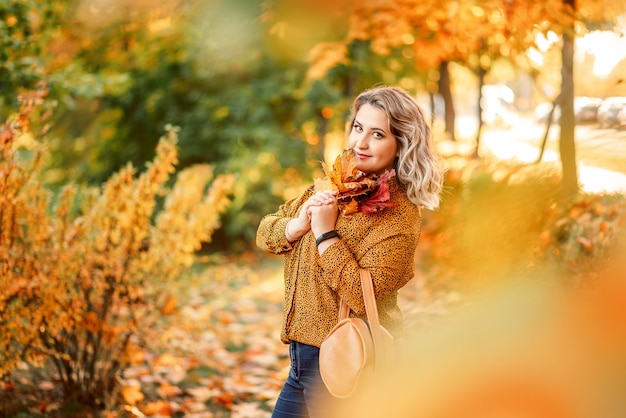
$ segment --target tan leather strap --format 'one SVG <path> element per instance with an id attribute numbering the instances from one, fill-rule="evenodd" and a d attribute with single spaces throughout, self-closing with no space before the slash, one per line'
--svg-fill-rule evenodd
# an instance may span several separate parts
<path id="1" fill-rule="evenodd" d="M 343 298 L 341 298 L 340 303 L 339 311 L 338 322 L 349 317 L 350 308 Z"/>
<path id="2" fill-rule="evenodd" d="M 386 356 L 382 334 L 382 330 L 380 326 L 379 318 L 373 285 L 371 274 L 367 269 L 359 269 L 367 317 L 374 344 L 374 349 L 376 354 L 375 358 L 381 360 Z"/>
<path id="3" fill-rule="evenodd" d="M 363 269 L 359 269 L 366 313 L 370 325 L 375 326 L 379 326 L 379 320 L 375 296 L 373 286 L 371 274 L 368 270 Z"/>
<path id="4" fill-rule="evenodd" d="M 368 270 L 360 268 L 359 270 L 366 314 L 374 344 L 374 350 L 380 358 L 385 355 L 384 351 L 384 346 L 381 331 L 377 307 L 371 274 Z M 338 320 L 341 321 L 349 316 L 350 308 L 342 297 L 340 301 L 339 313 Z"/>
<path id="5" fill-rule="evenodd" d="M 366 315 L 370 324 L 379 325 L 379 320 L 371 274 L 368 270 L 360 268 L 359 271 L 360 275 L 365 307 L 366 311 Z M 342 297 L 340 302 L 338 318 L 338 322 L 349 317 L 350 309 L 348 305 Z M 368 310 L 368 305 L 371 307 Z"/>

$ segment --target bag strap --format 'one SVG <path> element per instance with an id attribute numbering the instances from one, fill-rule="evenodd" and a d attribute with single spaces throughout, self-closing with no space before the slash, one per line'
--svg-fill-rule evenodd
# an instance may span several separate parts
<path id="1" fill-rule="evenodd" d="M 359 269 L 366 313 L 370 326 L 378 328 L 380 325 L 377 307 L 371 274 L 368 270 L 364 269 Z"/>
<path id="2" fill-rule="evenodd" d="M 374 345 L 374 349 L 376 353 L 376 358 L 381 359 L 385 356 L 384 349 L 383 339 L 382 335 L 373 285 L 371 274 L 368 270 L 360 268 L 359 270 L 366 314 Z M 340 301 L 339 314 L 339 322 L 349 316 L 350 308 L 342 297 Z"/>
<path id="3" fill-rule="evenodd" d="M 359 269 L 366 313 L 369 322 L 379 325 L 378 313 L 372 281 L 371 274 L 367 269 Z M 340 302 L 338 318 L 338 322 L 349 317 L 350 309 L 348 305 L 342 297 Z"/>
<path id="4" fill-rule="evenodd" d="M 380 323 L 371 274 L 367 269 L 359 269 L 364 299 L 367 318 L 374 345 L 375 357 L 374 356 L 375 361 L 383 362 L 387 355 L 383 341 L 382 330 Z M 375 369 L 379 366 L 375 363 L 374 367 Z"/>
<path id="5" fill-rule="evenodd" d="M 343 298 L 341 298 L 340 301 L 339 311 L 338 318 L 338 322 L 349 317 L 350 308 Z"/>

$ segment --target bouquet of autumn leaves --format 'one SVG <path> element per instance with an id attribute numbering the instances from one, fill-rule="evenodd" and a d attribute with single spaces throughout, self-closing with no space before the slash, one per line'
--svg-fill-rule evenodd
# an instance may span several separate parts
<path id="1" fill-rule="evenodd" d="M 374 213 L 389 207 L 396 206 L 396 203 L 390 201 L 389 187 L 387 181 L 395 175 L 395 170 L 386 171 L 381 175 L 371 173 L 367 174 L 357 169 L 358 156 L 349 148 L 337 157 L 331 169 L 328 165 L 322 162 L 322 167 L 327 177 L 314 180 L 315 191 L 332 190 L 337 191 L 338 205 L 343 214 L 347 215 L 359 212 L 366 213 Z"/>

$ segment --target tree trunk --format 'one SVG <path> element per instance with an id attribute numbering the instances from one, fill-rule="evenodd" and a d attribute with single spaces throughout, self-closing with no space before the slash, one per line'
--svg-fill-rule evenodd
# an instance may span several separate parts
<path id="1" fill-rule="evenodd" d="M 484 83 L 486 72 L 482 67 L 478 67 L 478 93 L 477 108 L 478 126 L 475 139 L 476 145 L 473 157 L 477 158 L 479 154 L 480 141 L 482 132 L 483 124 L 483 116 L 482 99 L 483 97 L 482 90 Z"/>
<path id="2" fill-rule="evenodd" d="M 430 123 L 431 127 L 434 126 L 436 115 L 435 100 L 435 96 L 433 92 L 429 91 L 429 102 L 431 114 L 431 118 Z"/>
<path id="3" fill-rule="evenodd" d="M 578 190 L 578 178 L 576 162 L 575 141 L 574 91 L 573 70 L 574 46 L 574 29 L 573 26 L 564 31 L 563 36 L 562 59 L 562 71 L 561 102 L 560 137 L 559 148 L 562 167 L 562 185 L 564 198 L 570 198 L 577 194 Z M 569 5 L 575 11 L 575 0 L 564 0 L 565 5 Z"/>
<path id="4" fill-rule="evenodd" d="M 552 107 L 548 115 L 546 123 L 546 127 L 543 138 L 541 143 L 540 150 L 539 154 L 535 163 L 541 162 L 545 153 L 545 150 L 549 136 L 549 132 L 551 127 L 555 112 L 556 108 L 559 104 L 561 99 L 561 95 L 559 94 L 556 99 L 552 103 Z"/>
<path id="5" fill-rule="evenodd" d="M 453 99 L 451 89 L 451 84 L 449 70 L 447 61 L 443 61 L 440 65 L 439 93 L 442 95 L 445 107 L 445 131 L 449 136 L 451 140 L 455 141 L 455 113 Z"/>

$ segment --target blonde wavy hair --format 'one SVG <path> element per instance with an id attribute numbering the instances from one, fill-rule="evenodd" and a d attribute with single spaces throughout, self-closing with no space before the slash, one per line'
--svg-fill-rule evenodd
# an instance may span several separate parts
<path id="1" fill-rule="evenodd" d="M 396 139 L 400 153 L 395 164 L 396 175 L 399 181 L 406 187 L 408 198 L 415 204 L 432 210 L 438 208 L 440 201 L 444 172 L 441 160 L 435 150 L 431 135 L 431 130 L 427 123 L 422 110 L 413 97 L 400 88 L 383 86 L 370 89 L 363 92 L 356 98 L 353 104 L 349 123 L 346 132 L 350 133 L 358 111 L 364 104 L 369 104 L 383 110 L 388 116 L 390 130 Z"/>

